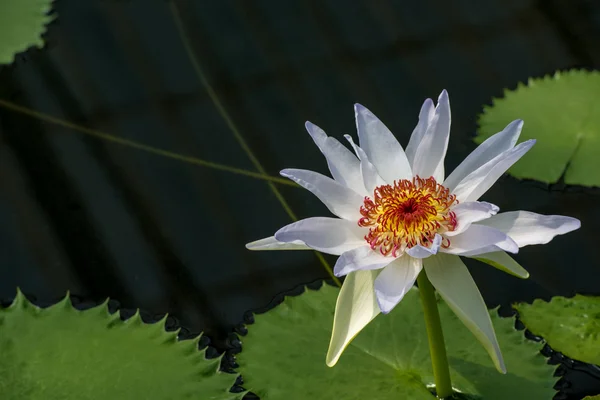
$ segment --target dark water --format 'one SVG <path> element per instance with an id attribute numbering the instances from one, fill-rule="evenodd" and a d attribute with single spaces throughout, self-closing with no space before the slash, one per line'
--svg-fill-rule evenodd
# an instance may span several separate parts
<path id="1" fill-rule="evenodd" d="M 474 147 L 471 139 L 482 105 L 525 79 L 572 67 L 599 68 L 600 4 L 591 0 L 383 1 L 267 1 L 57 0 L 58 20 L 49 27 L 47 49 L 31 51 L 0 71 L 0 98 L 78 125 L 190 157 L 256 172 L 256 168 L 231 129 L 235 129 L 268 174 L 276 176 L 284 166 L 326 171 L 326 164 L 302 127 L 308 119 L 332 135 L 355 134 L 352 105 L 358 101 L 373 110 L 406 145 L 423 100 L 446 88 L 450 94 L 453 123 L 446 168 L 450 172 Z M 43 303 L 52 303 L 69 290 L 87 303 L 112 297 L 125 309 L 142 308 L 151 316 L 167 312 L 178 317 L 173 323 L 194 332 L 204 331 L 219 352 L 232 347 L 230 335 L 247 310 L 267 306 L 274 297 L 299 285 L 328 277 L 323 267 L 311 252 L 249 253 L 243 244 L 269 235 L 291 221 L 267 184 L 258 179 L 197 165 L 110 142 L 2 107 L 0 111 L 0 298 L 12 298 L 16 285 Z M 532 273 L 528 281 L 519 280 L 476 262 L 468 264 L 490 308 L 499 304 L 507 315 L 509 303 L 579 293 L 600 295 L 596 249 L 600 220 L 599 189 L 543 184 L 504 177 L 483 198 L 506 210 L 524 209 L 540 213 L 570 215 L 582 220 L 582 229 L 541 246 L 524 248 L 515 258 Z M 600 373 L 564 360 L 561 398 L 577 399 L 600 391 Z M 306 190 L 276 185 L 298 218 L 328 214 L 323 205 Z M 192 50 L 223 108 L 219 110 L 191 63 L 171 10 L 175 4 Z"/>

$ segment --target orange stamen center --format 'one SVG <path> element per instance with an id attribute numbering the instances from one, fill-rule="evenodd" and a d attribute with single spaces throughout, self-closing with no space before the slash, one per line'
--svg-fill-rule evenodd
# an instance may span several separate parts
<path id="1" fill-rule="evenodd" d="M 369 233 L 364 237 L 373 250 L 378 250 L 381 254 L 396 257 L 407 249 L 417 245 L 427 247 L 431 246 L 436 234 L 455 230 L 457 222 L 455 213 L 449 210 L 451 206 L 458 203 L 456 196 L 451 194 L 449 189 L 437 183 L 433 177 L 422 179 L 417 176 L 410 180 L 394 181 L 393 185 L 384 185 L 377 187 L 374 191 L 374 199 L 365 196 L 364 205 L 359 209 L 362 216 L 358 223 L 360 227 L 369 227 Z M 444 238 L 441 245 L 447 248 L 450 244 L 448 239 Z"/>

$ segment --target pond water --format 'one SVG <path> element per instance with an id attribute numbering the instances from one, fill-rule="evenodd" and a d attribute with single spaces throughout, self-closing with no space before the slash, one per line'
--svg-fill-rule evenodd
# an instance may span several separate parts
<path id="1" fill-rule="evenodd" d="M 110 296 L 126 309 L 140 308 L 155 316 L 168 312 L 178 319 L 174 323 L 194 332 L 204 331 L 219 352 L 231 347 L 229 336 L 246 311 L 267 307 L 276 297 L 301 285 L 329 277 L 313 252 L 248 252 L 244 244 L 270 235 L 291 219 L 267 182 L 244 174 L 262 169 L 273 177 L 286 166 L 327 172 L 326 163 L 305 131 L 304 122 L 308 119 L 339 139 L 347 132 L 355 136 L 353 103 L 367 105 L 406 145 L 423 100 L 448 89 L 452 110 L 452 129 L 445 170 L 450 171 L 475 147 L 472 139 L 481 107 L 521 81 L 571 67 L 597 68 L 600 61 L 600 4 L 584 0 L 548 2 L 489 0 L 474 5 L 465 0 L 449 3 L 440 0 L 371 2 L 313 1 L 279 2 L 97 0 L 56 2 L 58 20 L 49 26 L 47 49 L 31 51 L 0 71 L 0 98 L 63 121 L 54 124 L 18 110 L 0 107 L 0 256 L 0 298 L 11 299 L 17 286 L 44 305 L 54 302 L 68 290 L 87 302 L 99 302 Z M 482 198 L 505 210 L 527 210 L 539 213 L 569 215 L 582 220 L 581 230 L 554 239 L 549 245 L 525 247 L 514 258 L 532 274 L 530 280 L 520 280 L 477 262 L 466 261 L 488 305 L 509 316 L 511 302 L 581 294 L 600 295 L 600 267 L 596 253 L 600 216 L 599 189 L 524 181 L 505 176 Z M 564 362 L 566 375 L 556 399 L 575 399 L 600 391 L 599 369 Z M 297 218 L 329 214 L 323 205 L 305 189 L 273 183 Z M 235 172 L 207 166 L 206 162 L 233 167 Z M 189 59 L 190 51 L 198 58 L 200 72 Z M 176 3 L 181 19 L 174 20 L 172 10 Z M 181 40 L 179 28 L 185 31 L 189 47 Z M 336 258 L 324 256 L 331 266 Z"/>

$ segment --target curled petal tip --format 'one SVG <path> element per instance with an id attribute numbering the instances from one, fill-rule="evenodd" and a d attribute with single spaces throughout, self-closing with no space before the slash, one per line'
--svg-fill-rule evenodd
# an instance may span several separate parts
<path id="1" fill-rule="evenodd" d="M 434 101 L 430 98 L 426 98 L 421 108 L 420 117 L 424 112 L 428 112 L 429 109 L 435 109 L 435 105 Z"/>
<path id="2" fill-rule="evenodd" d="M 357 113 L 362 113 L 362 114 L 366 113 L 370 113 L 369 109 L 368 109 L 364 106 L 356 102 L 354 106 L 356 114 Z"/>
<path id="3" fill-rule="evenodd" d="M 382 314 L 386 315 L 390 313 L 391 309 L 382 309 L 380 308 Z"/>
<path id="4" fill-rule="evenodd" d="M 524 124 L 524 121 L 521 119 L 517 119 L 512 121 L 506 126 L 505 130 L 510 127 L 515 127 L 513 128 L 520 132 L 521 131 Z"/>
<path id="5" fill-rule="evenodd" d="M 333 273 L 338 278 L 343 276 L 346 275 L 342 269 L 336 266 L 336 268 L 334 268 Z"/>
<path id="6" fill-rule="evenodd" d="M 581 222 L 579 219 L 565 216 L 566 217 L 562 217 L 565 219 L 565 222 L 561 233 L 568 233 L 578 229 L 581 227 Z"/>

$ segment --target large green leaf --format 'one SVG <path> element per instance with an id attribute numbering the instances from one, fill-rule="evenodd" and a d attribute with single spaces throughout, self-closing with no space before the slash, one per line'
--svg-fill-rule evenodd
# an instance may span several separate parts
<path id="1" fill-rule="evenodd" d="M 5 400 L 160 400 L 183 399 L 236 399 L 241 396 L 232 394 L 227 390 L 234 384 L 236 376 L 219 372 L 220 359 L 206 359 L 203 351 L 198 350 L 198 338 L 191 340 L 177 340 L 177 332 L 165 332 L 164 321 L 150 325 L 143 322 L 138 314 L 123 322 L 118 313 L 110 314 L 106 304 L 82 312 L 73 308 L 68 297 L 52 307 L 41 309 L 33 305 L 19 292 L 11 306 L 0 311 L 0 399 Z"/>
<path id="2" fill-rule="evenodd" d="M 587 396 L 582 400 L 600 400 L 600 395 L 596 395 L 594 396 Z"/>
<path id="3" fill-rule="evenodd" d="M 56 15 L 49 15 L 52 5 L 52 0 L 0 0 L 0 64 L 10 64 L 13 60 L 15 54 L 22 52 L 33 46 L 42 47 L 44 43 L 41 35 L 46 31 L 46 26 Z"/>
<path id="4" fill-rule="evenodd" d="M 492 106 L 486 106 L 479 120 L 480 129 L 475 141 L 480 143 L 495 133 L 501 131 L 511 120 L 524 119 L 524 126 L 520 140 L 537 139 L 537 142 L 530 152 L 509 170 L 510 175 L 520 178 L 532 178 L 548 183 L 557 182 L 564 172 L 565 183 L 595 186 L 600 186 L 600 157 L 597 156 L 600 151 L 600 73 L 595 71 L 573 70 L 538 79 L 530 79 L 527 85 L 519 84 L 516 90 L 506 90 L 504 98 L 494 99 Z"/>
<path id="5" fill-rule="evenodd" d="M 297 297 L 287 297 L 282 304 L 264 314 L 256 315 L 254 324 L 248 327 L 248 335 L 242 338 L 243 350 L 237 358 L 246 388 L 258 394 L 262 400 L 333 399 L 356 400 L 360 399 L 395 400 L 399 399 L 422 400 L 435 399 L 428 389 L 434 384 L 426 334 L 418 290 L 413 288 L 390 314 L 377 316 L 355 339 L 346 350 L 335 367 L 326 367 L 325 359 L 331 332 L 334 306 L 339 289 L 325 285 L 317 291 L 309 290 Z M 527 341 L 522 333 L 514 329 L 514 318 L 499 318 L 495 310 L 491 315 L 508 369 L 508 375 L 499 374 L 484 349 L 441 300 L 440 312 L 444 329 L 454 387 L 473 398 L 489 400 L 513 398 L 533 400 L 549 400 L 555 393 L 553 386 L 556 380 L 552 375 L 555 367 L 547 365 L 545 358 L 540 354 L 541 344 Z"/>
<path id="6" fill-rule="evenodd" d="M 572 298 L 553 297 L 549 303 L 538 299 L 531 304 L 521 303 L 513 306 L 519 313 L 520 318 L 525 325 L 533 334 L 543 337 L 553 349 L 560 352 L 573 359 L 593 364 L 600 365 L 600 297 L 576 295 Z"/>

